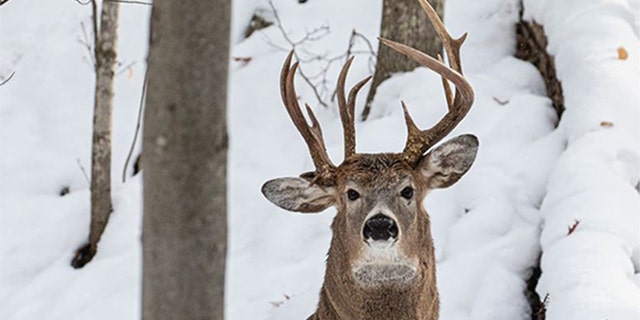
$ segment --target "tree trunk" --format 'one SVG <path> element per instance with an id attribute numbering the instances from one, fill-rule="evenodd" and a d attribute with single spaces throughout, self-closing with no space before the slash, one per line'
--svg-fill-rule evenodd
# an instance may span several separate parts
<path id="1" fill-rule="evenodd" d="M 226 165 L 227 143 L 226 120 L 227 80 L 229 54 L 230 0 L 195 0 L 186 2 L 169 0 L 154 0 L 152 9 L 147 96 L 144 120 L 143 143 L 144 216 L 143 221 L 143 300 L 142 317 L 146 320 L 177 319 L 223 319 L 226 240 Z"/>
<path id="2" fill-rule="evenodd" d="M 104 231 L 112 211 L 111 190 L 111 143 L 114 77 L 116 64 L 119 9 L 119 2 L 104 1 L 102 5 L 99 32 L 97 27 L 96 4 L 93 0 L 95 44 L 95 64 L 96 78 L 94 108 L 91 180 L 91 217 L 89 243 L 78 250 L 72 262 L 72 266 L 80 268 L 90 261 L 96 253 L 98 243 Z"/>
<path id="3" fill-rule="evenodd" d="M 435 57 L 442 52 L 442 42 L 433 28 L 417 0 L 384 0 L 380 33 L 381 37 L 405 44 Z M 417 64 L 379 42 L 376 68 L 362 115 L 363 120 L 366 120 L 370 112 L 371 105 L 379 85 L 394 73 L 411 71 L 416 68 Z M 444 0 L 427 0 L 442 19 L 444 10 Z"/>

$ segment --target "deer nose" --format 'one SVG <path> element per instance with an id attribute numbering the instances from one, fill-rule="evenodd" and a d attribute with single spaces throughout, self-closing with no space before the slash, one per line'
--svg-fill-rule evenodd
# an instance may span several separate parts
<path id="1" fill-rule="evenodd" d="M 363 231 L 363 235 L 365 239 L 381 240 L 387 240 L 390 238 L 396 238 L 398 234 L 398 230 L 397 226 L 395 222 L 392 218 L 382 214 L 377 214 L 366 221 Z"/>

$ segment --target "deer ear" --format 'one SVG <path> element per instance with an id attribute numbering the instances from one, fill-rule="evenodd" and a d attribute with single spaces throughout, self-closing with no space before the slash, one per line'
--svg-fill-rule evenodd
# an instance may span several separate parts
<path id="1" fill-rule="evenodd" d="M 301 178 L 278 178 L 269 181 L 264 184 L 261 189 L 263 194 L 269 201 L 286 210 L 305 213 L 315 213 L 323 211 L 335 203 L 335 199 L 333 193 L 333 188 L 329 187 L 323 187 L 315 184 L 311 185 L 309 181 Z"/>
<path id="2" fill-rule="evenodd" d="M 476 157 L 478 146 L 478 139 L 473 135 L 461 135 L 450 140 L 442 144 L 422 157 L 419 163 L 418 168 L 420 172 L 426 179 L 428 188 L 432 189 L 449 187 L 459 180 L 470 168 Z"/>

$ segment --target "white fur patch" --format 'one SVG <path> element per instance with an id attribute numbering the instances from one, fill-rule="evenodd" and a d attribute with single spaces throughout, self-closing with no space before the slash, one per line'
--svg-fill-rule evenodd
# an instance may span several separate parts
<path id="1" fill-rule="evenodd" d="M 399 286 L 408 285 L 416 278 L 418 267 L 418 263 L 417 259 L 409 259 L 400 251 L 395 240 L 376 241 L 369 239 L 363 251 L 359 262 L 352 269 L 354 278 L 359 285 L 363 287 L 389 286 L 394 285 Z"/>

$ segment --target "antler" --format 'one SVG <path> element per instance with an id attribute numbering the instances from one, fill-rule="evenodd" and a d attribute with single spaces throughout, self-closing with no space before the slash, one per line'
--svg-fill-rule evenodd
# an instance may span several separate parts
<path id="1" fill-rule="evenodd" d="M 441 75 L 449 112 L 434 126 L 426 130 L 419 129 L 407 111 L 406 105 L 402 102 L 408 133 L 407 141 L 403 153 L 403 157 L 408 163 L 415 164 L 425 152 L 448 134 L 459 124 L 469 111 L 474 99 L 473 90 L 462 74 L 459 50 L 466 38 L 466 33 L 458 39 L 453 39 L 448 32 L 435 11 L 426 0 L 418 0 L 438 34 L 442 38 L 450 66 L 443 65 L 441 57 L 437 60 L 422 52 L 410 47 L 384 38 L 380 38 L 381 42 L 398 52 Z M 456 88 L 455 97 L 451 97 L 451 91 L 448 81 L 452 82 Z"/>
<path id="2" fill-rule="evenodd" d="M 336 166 L 331 161 L 328 155 L 319 123 L 309 105 L 304 104 L 313 126 L 309 126 L 302 112 L 298 103 L 294 85 L 294 76 L 298 66 L 297 62 L 290 66 L 294 51 L 290 51 L 285 61 L 281 73 L 280 83 L 282 100 L 291 119 L 305 141 L 307 145 L 316 169 L 313 175 L 313 183 L 318 183 L 324 185 L 330 185 L 334 182 Z M 339 110 L 344 132 L 344 159 L 355 154 L 355 126 L 354 117 L 356 97 L 359 91 L 372 76 L 367 77 L 353 86 L 348 95 L 348 101 L 345 95 L 345 80 L 354 57 L 350 57 L 344 65 L 339 75 L 336 92 L 338 100 Z"/>
<path id="3" fill-rule="evenodd" d="M 345 97 L 345 83 L 346 77 L 354 57 L 350 57 L 344 65 L 339 75 L 336 94 L 337 94 L 340 116 L 342 122 L 344 135 L 344 160 L 355 153 L 355 124 L 354 120 L 355 102 L 358 91 L 371 79 L 371 76 L 365 78 L 352 87 L 349 93 L 348 100 Z"/>
<path id="4" fill-rule="evenodd" d="M 335 178 L 335 172 L 336 168 L 329 158 L 323 138 L 322 131 L 317 119 L 308 104 L 305 104 L 306 109 L 313 126 L 309 126 L 304 116 L 298 103 L 294 83 L 294 76 L 298 66 L 297 62 L 290 66 L 293 54 L 293 49 L 288 55 L 285 61 L 281 72 L 280 85 L 282 99 L 288 113 L 292 121 L 306 142 L 316 170 L 312 175 L 313 179 L 312 183 L 317 183 L 321 185 L 332 185 Z"/>

